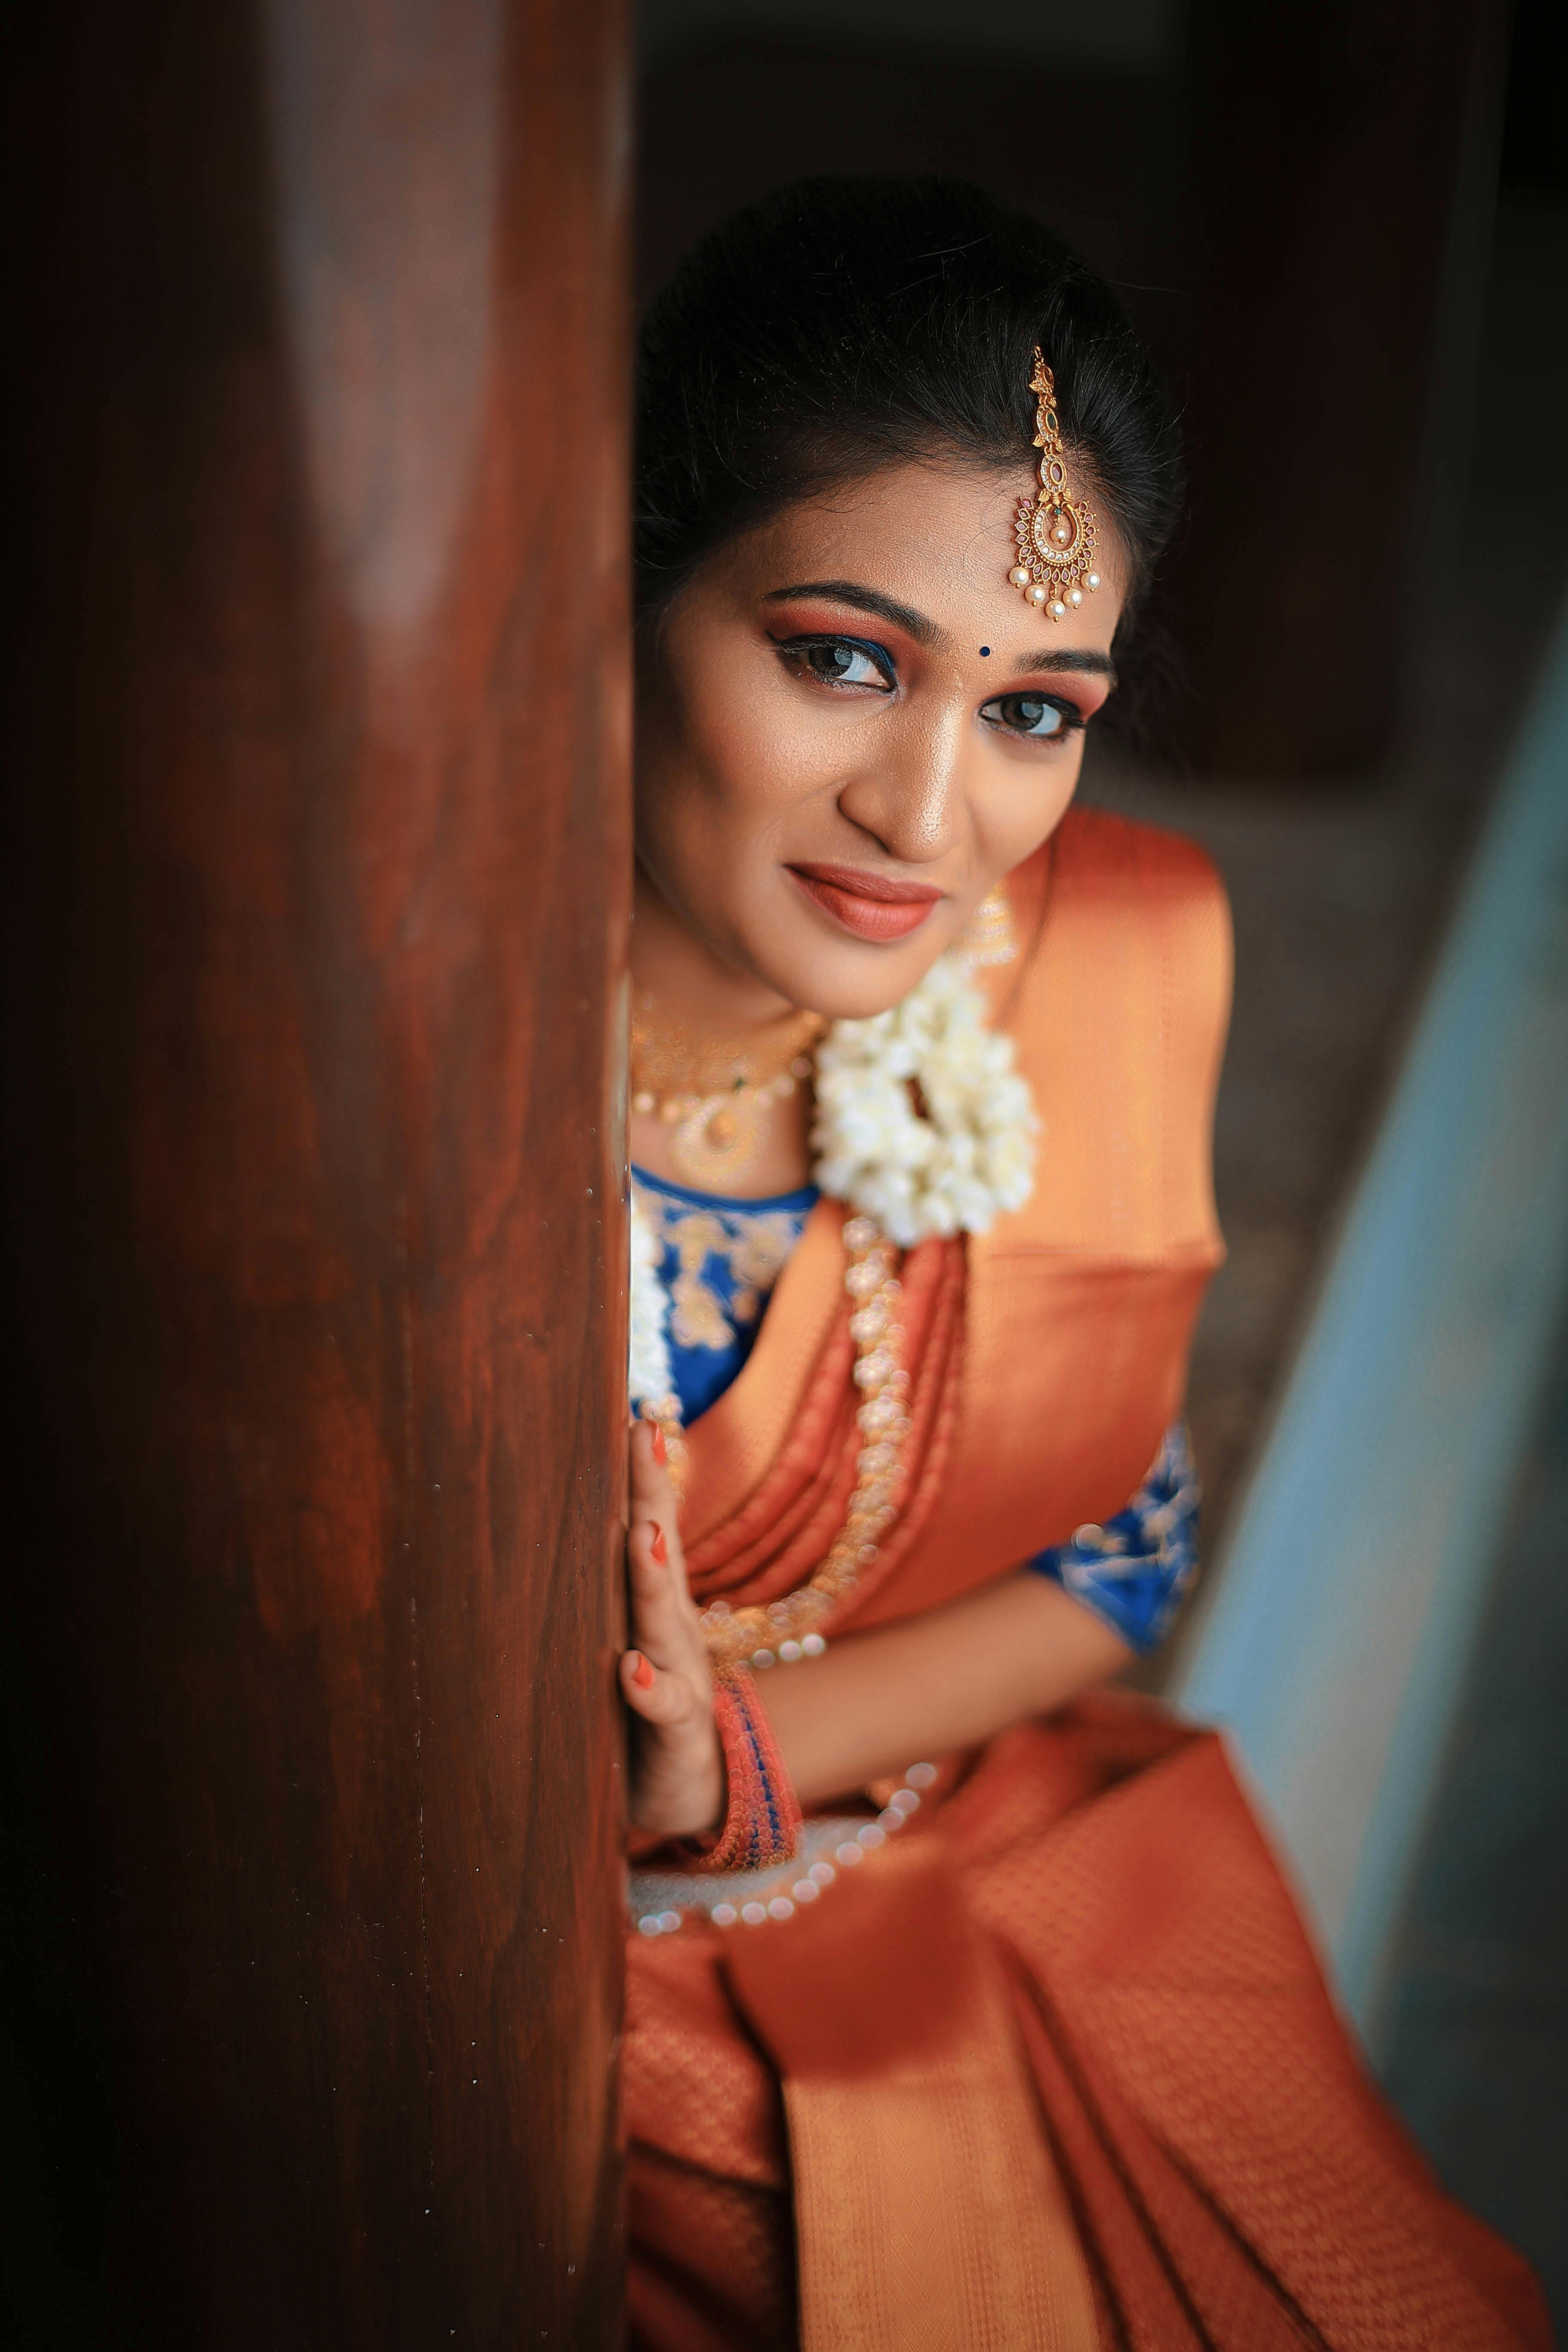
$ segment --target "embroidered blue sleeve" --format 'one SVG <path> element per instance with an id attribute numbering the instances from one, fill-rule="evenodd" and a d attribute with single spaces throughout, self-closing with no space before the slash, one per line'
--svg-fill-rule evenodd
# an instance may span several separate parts
<path id="1" fill-rule="evenodd" d="M 1149 1653 L 1163 1639 L 1196 1575 L 1200 1491 L 1185 1423 L 1178 1421 L 1168 1430 L 1145 1480 L 1123 1509 L 1101 1525 L 1080 1525 L 1068 1543 L 1044 1549 L 1026 1564 L 1036 1571 L 1058 1580 L 1071 1595 L 1101 1617 L 1131 1648 Z"/>

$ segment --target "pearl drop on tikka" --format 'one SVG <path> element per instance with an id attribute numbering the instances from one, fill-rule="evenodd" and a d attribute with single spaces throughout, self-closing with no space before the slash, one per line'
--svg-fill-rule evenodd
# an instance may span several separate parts
<path id="1" fill-rule="evenodd" d="M 1091 571 L 1086 576 L 1087 586 L 1092 591 L 1098 590 L 1101 583 L 1101 576 L 1096 572 Z"/>
<path id="2" fill-rule="evenodd" d="M 1029 570 L 1021 564 L 1015 567 L 1009 574 L 1010 583 L 1021 589 L 1027 587 L 1030 578 Z"/>
<path id="3" fill-rule="evenodd" d="M 1045 605 L 1047 598 L 1047 592 L 1044 585 L 1036 583 L 1028 591 L 1028 601 L 1037 607 Z"/>

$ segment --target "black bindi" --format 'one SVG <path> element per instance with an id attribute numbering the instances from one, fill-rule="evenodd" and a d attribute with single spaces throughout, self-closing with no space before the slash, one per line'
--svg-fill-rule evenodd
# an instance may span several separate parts
<path id="1" fill-rule="evenodd" d="M 991 650 L 989 646 L 984 646 L 978 649 L 982 657 L 988 657 L 990 654 Z"/>

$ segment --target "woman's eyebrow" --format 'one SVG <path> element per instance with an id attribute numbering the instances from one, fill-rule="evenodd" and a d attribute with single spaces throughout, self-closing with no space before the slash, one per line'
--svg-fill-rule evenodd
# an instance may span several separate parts
<path id="1" fill-rule="evenodd" d="M 943 633 L 931 619 L 879 592 L 848 581 L 836 580 L 801 583 L 768 593 L 764 602 L 785 602 L 815 597 L 837 601 L 881 618 L 898 627 L 918 643 L 928 646 L 942 642 Z"/>
<path id="2" fill-rule="evenodd" d="M 1003 666 L 1016 673 L 1032 674 L 1067 671 L 1103 677 L 1116 684 L 1116 668 L 1109 656 L 1094 649 L 1043 648 Z"/>

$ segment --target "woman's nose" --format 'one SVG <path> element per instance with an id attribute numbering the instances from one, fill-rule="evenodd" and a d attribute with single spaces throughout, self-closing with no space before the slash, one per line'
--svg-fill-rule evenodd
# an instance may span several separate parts
<path id="1" fill-rule="evenodd" d="M 840 809 L 855 824 L 875 836 L 894 861 L 913 865 L 933 863 L 950 851 L 959 835 L 964 818 L 962 760 L 963 713 L 943 711 L 887 730 L 861 767 L 846 782 L 837 797 Z"/>

